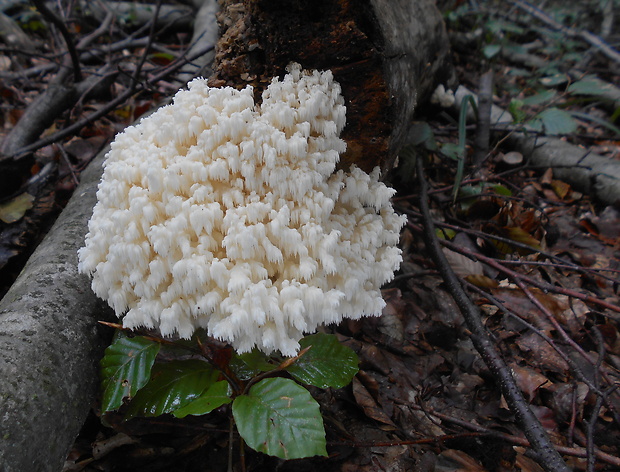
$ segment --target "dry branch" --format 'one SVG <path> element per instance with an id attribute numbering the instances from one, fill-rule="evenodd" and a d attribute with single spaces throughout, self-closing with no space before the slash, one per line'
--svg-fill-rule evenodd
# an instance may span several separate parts
<path id="1" fill-rule="evenodd" d="M 545 430 L 525 399 L 507 365 L 499 353 L 492 338 L 482 323 L 480 311 L 467 295 L 460 282 L 447 260 L 439 245 L 430 213 L 427 197 L 427 185 L 424 175 L 422 160 L 418 158 L 416 170 L 418 178 L 420 197 L 420 208 L 423 216 L 424 228 L 424 240 L 427 249 L 446 285 L 447 289 L 459 308 L 471 333 L 470 337 L 474 346 L 481 356 L 493 376 L 497 380 L 499 388 L 516 420 L 521 427 L 533 450 L 532 455 L 546 471 L 551 472 L 570 471 L 551 442 Z"/>

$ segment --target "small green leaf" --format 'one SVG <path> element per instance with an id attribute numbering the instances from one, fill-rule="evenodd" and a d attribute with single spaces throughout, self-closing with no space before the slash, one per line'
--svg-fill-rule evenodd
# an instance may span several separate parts
<path id="1" fill-rule="evenodd" d="M 0 220 L 8 224 L 14 223 L 22 218 L 26 212 L 32 208 L 35 197 L 27 193 L 23 193 L 7 201 L 0 204 Z"/>
<path id="2" fill-rule="evenodd" d="M 462 150 L 459 145 L 455 143 L 451 143 L 447 142 L 441 146 L 441 153 L 446 157 L 454 160 L 458 160 Z"/>
<path id="3" fill-rule="evenodd" d="M 319 406 L 307 390 L 290 379 L 280 378 L 270 378 L 261 381 L 251 387 L 248 394 L 237 397 L 233 402 L 232 411 L 240 435 L 251 449 L 284 459 L 294 459 L 319 455 L 327 457 L 325 432 Z"/>
<path id="4" fill-rule="evenodd" d="M 525 98 L 521 100 L 521 103 L 526 106 L 539 105 L 543 104 L 550 101 L 556 97 L 557 93 L 556 91 L 551 89 L 552 90 L 546 90 L 540 93 L 535 94 Z"/>
<path id="5" fill-rule="evenodd" d="M 151 379 L 136 395 L 130 404 L 127 414 L 126 419 L 136 416 L 157 416 L 171 412 L 185 406 L 195 400 L 217 380 L 219 372 L 206 362 L 194 359 L 188 360 L 179 360 L 163 363 L 159 363 L 154 366 Z"/>
<path id="6" fill-rule="evenodd" d="M 565 84 L 569 80 L 566 74 L 555 74 L 547 77 L 544 77 L 539 80 L 541 84 L 547 87 L 552 87 Z"/>
<path id="7" fill-rule="evenodd" d="M 219 407 L 232 401 L 230 397 L 231 391 L 229 384 L 225 379 L 214 383 L 198 397 L 190 403 L 172 412 L 175 417 L 182 418 L 188 415 L 195 415 L 197 416 L 206 414 Z"/>
<path id="8" fill-rule="evenodd" d="M 414 122 L 410 128 L 409 139 L 410 144 L 414 146 L 418 146 L 422 145 L 425 149 L 430 150 L 437 150 L 437 144 L 435 139 L 434 134 L 430 126 L 427 122 Z"/>
<path id="9" fill-rule="evenodd" d="M 102 410 L 106 412 L 118 409 L 122 405 L 123 397 L 131 398 L 148 382 L 153 364 L 160 348 L 160 344 L 138 336 L 130 338 L 123 333 L 118 332 L 114 341 L 106 350 L 103 358 L 100 363 L 101 368 L 103 396 L 102 401 Z"/>
<path id="10" fill-rule="evenodd" d="M 522 123 L 526 118 L 526 113 L 522 109 L 524 105 L 522 100 L 512 99 L 509 105 L 508 110 L 512 117 L 515 123 Z"/>
<path id="11" fill-rule="evenodd" d="M 447 240 L 452 240 L 456 236 L 456 232 L 454 230 L 446 228 L 436 228 L 435 231 L 436 236 L 440 239 Z"/>
<path id="12" fill-rule="evenodd" d="M 301 349 L 310 348 L 307 352 L 293 364 L 286 369 L 297 381 L 322 388 L 332 387 L 340 388 L 349 384 L 359 369 L 358 365 L 359 360 L 355 352 L 339 342 L 336 336 L 322 333 L 319 333 L 304 337 L 300 342 Z"/>
<path id="13" fill-rule="evenodd" d="M 537 132 L 542 132 L 543 130 L 543 123 L 541 119 L 537 118 L 533 118 L 533 119 L 526 122 L 525 125 L 527 126 L 528 130 L 531 130 Z"/>
<path id="14" fill-rule="evenodd" d="M 541 112 L 537 117 L 542 121 L 546 133 L 550 135 L 567 134 L 574 132 L 577 128 L 576 122 L 570 114 L 557 108 L 553 107 L 554 108 L 549 108 Z"/>
<path id="15" fill-rule="evenodd" d="M 491 45 L 486 45 L 483 49 L 483 55 L 488 59 L 490 59 L 494 57 L 501 51 L 502 47 L 501 45 L 497 44 L 489 44 Z"/>
<path id="16" fill-rule="evenodd" d="M 514 194 L 511 190 L 504 186 L 499 184 L 497 184 L 491 186 L 492 190 L 499 195 L 506 196 L 511 196 Z"/>
<path id="17" fill-rule="evenodd" d="M 596 96 L 604 96 L 613 91 L 614 87 L 610 84 L 593 76 L 589 76 L 581 80 L 575 82 L 570 85 L 567 90 L 570 94 Z"/>
<path id="18" fill-rule="evenodd" d="M 248 380 L 261 372 L 267 372 L 277 367 L 277 365 L 269 362 L 269 357 L 257 349 L 254 349 L 250 352 L 239 354 L 234 353 L 230 362 L 230 367 L 237 377 L 242 380 Z"/>

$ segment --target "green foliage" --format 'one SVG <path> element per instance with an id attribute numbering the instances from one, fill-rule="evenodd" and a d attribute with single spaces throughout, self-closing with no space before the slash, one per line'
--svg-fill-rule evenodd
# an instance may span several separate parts
<path id="1" fill-rule="evenodd" d="M 266 355 L 254 348 L 251 352 L 240 354 L 234 354 L 230 364 L 231 368 L 241 380 L 248 380 L 262 372 L 267 372 L 274 369 L 276 365 L 268 359 Z"/>
<path id="2" fill-rule="evenodd" d="M 576 131 L 577 127 L 577 124 L 573 117 L 568 113 L 556 107 L 552 107 L 544 110 L 540 113 L 529 124 L 535 125 L 537 120 L 541 122 L 546 134 L 553 135 L 568 134 Z"/>
<path id="3" fill-rule="evenodd" d="M 314 400 L 307 390 L 289 379 L 279 378 L 263 379 L 252 387 L 246 395 L 239 396 L 234 400 L 232 409 L 237 428 L 240 434 L 252 449 L 284 459 L 292 459 L 318 455 L 327 456 L 325 434 L 318 403 Z"/>
<path id="4" fill-rule="evenodd" d="M 599 79 L 595 76 L 589 75 L 580 80 L 574 82 L 568 87 L 567 92 L 574 95 L 585 95 L 599 97 L 603 97 L 612 90 L 613 87 L 609 84 Z"/>
<path id="5" fill-rule="evenodd" d="M 102 390 L 103 388 L 102 411 L 111 411 L 119 408 L 124 398 L 131 398 L 148 382 L 153 364 L 160 348 L 159 344 L 139 336 L 130 338 L 122 332 L 118 332 L 112 344 L 106 349 L 104 358 L 101 360 Z"/>
<path id="6" fill-rule="evenodd" d="M 332 387 L 340 388 L 349 384 L 359 369 L 358 365 L 359 360 L 355 352 L 340 343 L 335 336 L 321 333 L 317 333 L 306 337 L 300 341 L 301 349 L 310 348 L 300 359 L 286 369 L 297 381 L 322 388 Z"/>
<path id="7" fill-rule="evenodd" d="M 291 379 L 280 377 L 288 374 L 299 382 L 323 388 L 331 387 L 340 388 L 349 383 L 358 370 L 358 357 L 350 348 L 340 344 L 335 336 L 326 334 L 314 334 L 299 341 L 303 351 L 298 357 L 287 359 L 266 355 L 256 350 L 241 355 L 233 354 L 228 366 L 213 367 L 216 363 L 210 358 L 209 349 L 201 350 L 197 339 L 166 344 L 161 356 L 175 359 L 155 364 L 155 359 L 160 350 L 160 343 L 140 336 L 130 338 L 120 332 L 101 361 L 104 393 L 103 412 L 119 409 L 124 398 L 131 399 L 124 415 L 126 419 L 136 416 L 156 416 L 168 413 L 180 418 L 190 415 L 203 415 L 232 402 L 232 411 L 239 433 L 248 446 L 258 451 L 285 459 L 290 459 L 327 454 L 324 428 L 318 404 L 306 389 Z M 206 359 L 194 358 L 201 351 Z M 189 352 L 193 358 L 186 358 Z"/>
<path id="8" fill-rule="evenodd" d="M 189 360 L 180 360 L 155 364 L 152 371 L 151 379 L 135 396 L 131 402 L 127 414 L 127 418 L 138 416 L 157 416 L 174 411 L 185 406 L 196 399 L 217 380 L 219 373 L 205 361 L 191 359 Z"/>
<path id="9" fill-rule="evenodd" d="M 231 396 L 232 391 L 229 384 L 226 380 L 222 380 L 213 383 L 200 395 L 188 404 L 172 412 L 175 417 L 182 418 L 188 415 L 202 415 L 207 414 L 215 409 L 232 401 Z"/>

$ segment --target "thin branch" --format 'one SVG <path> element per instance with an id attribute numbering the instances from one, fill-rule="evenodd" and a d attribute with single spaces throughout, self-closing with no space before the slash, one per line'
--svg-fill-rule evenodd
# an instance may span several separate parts
<path id="1" fill-rule="evenodd" d="M 476 168 L 480 167 L 488 155 L 490 136 L 492 100 L 493 92 L 493 81 L 494 77 L 492 68 L 480 77 L 479 84 L 478 119 L 476 135 L 474 147 L 473 163 Z"/>
<path id="2" fill-rule="evenodd" d="M 620 53 L 599 37 L 588 31 L 577 30 L 571 27 L 567 27 L 559 23 L 547 15 L 544 11 L 524 0 L 513 0 L 512 3 L 544 23 L 553 28 L 562 32 L 571 37 L 579 37 L 602 52 L 606 56 L 610 59 L 620 64 Z"/>
<path id="3" fill-rule="evenodd" d="M 499 262 L 494 259 L 472 251 L 464 247 L 458 246 L 446 240 L 441 240 L 441 243 L 450 249 L 460 253 L 475 261 L 480 261 L 498 270 L 511 278 L 521 280 L 526 283 L 547 292 L 562 294 L 572 298 L 579 299 L 587 303 L 597 305 L 615 312 L 620 313 L 620 306 L 615 305 L 590 295 L 561 287 L 520 274 L 504 266 Z M 618 321 L 620 317 L 608 314 L 603 315 Z"/>
<path id="4" fill-rule="evenodd" d="M 482 323 L 479 309 L 468 297 L 459 280 L 451 268 L 437 240 L 427 198 L 428 185 L 424 176 L 422 159 L 418 159 L 416 163 L 420 193 L 420 205 L 424 222 L 424 230 L 423 235 L 427 249 L 443 279 L 447 288 L 460 310 L 471 333 L 470 339 L 498 383 L 501 391 L 515 417 L 532 446 L 535 457 L 541 466 L 549 472 L 566 472 L 570 470 L 551 442 L 544 428 L 525 400 L 508 367 L 496 349 L 493 341 Z"/>
<path id="5" fill-rule="evenodd" d="M 144 90 L 175 71 L 192 58 L 178 60 L 144 83 L 133 83 L 127 90 L 96 111 L 79 121 L 59 131 L 54 133 L 18 150 L 12 157 L 17 158 L 22 155 L 30 153 L 72 135 L 76 134 L 79 130 L 105 115 L 123 103 L 134 94 Z M 211 46 L 195 54 L 198 56 L 214 49 L 214 46 Z"/>
<path id="6" fill-rule="evenodd" d="M 80 63 L 77 51 L 72 38 L 63 21 L 53 12 L 46 6 L 43 0 L 31 0 L 39 12 L 59 30 L 65 41 L 73 66 L 74 82 L 78 83 L 83 80 L 82 76 Z"/>
<path id="7" fill-rule="evenodd" d="M 444 422 L 448 422 L 469 430 L 484 434 L 504 440 L 511 444 L 517 445 L 523 447 L 531 447 L 529 441 L 525 438 L 492 430 L 471 422 L 460 419 L 431 410 L 424 408 L 419 405 L 407 403 L 408 406 L 415 410 L 422 411 L 439 419 Z M 569 447 L 558 445 L 554 447 L 559 453 L 575 457 L 586 458 L 589 452 L 584 448 Z M 594 454 L 597 458 L 606 463 L 616 467 L 620 467 L 620 458 L 595 448 Z"/>

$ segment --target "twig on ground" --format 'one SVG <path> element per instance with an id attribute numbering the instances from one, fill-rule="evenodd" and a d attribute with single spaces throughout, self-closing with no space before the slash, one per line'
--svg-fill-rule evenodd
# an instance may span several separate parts
<path id="1" fill-rule="evenodd" d="M 512 3 L 534 17 L 551 27 L 571 37 L 579 37 L 602 52 L 606 56 L 610 59 L 620 64 L 620 53 L 599 37 L 588 31 L 582 31 L 571 27 L 567 27 L 559 23 L 547 15 L 544 11 L 524 0 L 512 0 Z"/>
<path id="2" fill-rule="evenodd" d="M 544 469 L 550 472 L 566 472 L 570 470 L 552 444 L 545 430 L 526 402 L 508 367 L 497 351 L 492 340 L 482 323 L 479 310 L 469 298 L 445 257 L 437 240 L 427 198 L 427 184 L 424 174 L 422 159 L 417 159 L 416 166 L 420 195 L 420 206 L 424 222 L 424 230 L 423 235 L 427 249 L 443 279 L 449 292 L 459 308 L 471 333 L 472 342 L 496 380 L 505 399 L 531 445 L 535 458 Z"/>
<path id="3" fill-rule="evenodd" d="M 431 410 L 423 407 L 419 405 L 407 403 L 411 408 L 434 416 L 442 421 L 451 423 L 469 430 L 478 432 L 502 439 L 512 444 L 524 447 L 531 447 L 530 442 L 525 438 L 492 430 L 471 422 L 460 419 Z M 555 448 L 559 453 L 574 457 L 587 458 L 588 451 L 584 448 L 569 447 L 557 445 Z M 594 449 L 594 454 L 597 458 L 606 463 L 616 467 L 620 467 L 620 457 L 609 454 L 598 449 Z"/>
<path id="4" fill-rule="evenodd" d="M 75 83 L 81 82 L 83 80 L 82 76 L 80 63 L 77 51 L 72 38 L 63 21 L 53 12 L 46 6 L 43 0 L 32 0 L 33 3 L 46 20 L 54 24 L 63 37 L 65 41 L 69 55 L 71 60 Z"/>
<path id="5" fill-rule="evenodd" d="M 156 75 L 144 83 L 133 83 L 131 87 L 101 108 L 77 122 L 59 131 L 39 140 L 16 151 L 13 156 L 15 158 L 35 151 L 39 149 L 78 132 L 82 128 L 108 113 L 124 102 L 135 93 L 142 91 L 172 73 L 183 65 L 187 61 L 191 60 L 191 58 L 180 58 L 169 66 L 163 69 Z M 197 56 L 213 50 L 215 46 L 210 46 L 196 53 Z"/>
<path id="6" fill-rule="evenodd" d="M 453 251 L 458 252 L 466 256 L 475 261 L 478 260 L 498 270 L 513 279 L 518 279 L 528 284 L 547 292 L 562 294 L 592 304 L 620 313 L 620 306 L 615 305 L 604 300 L 573 290 L 558 286 L 542 281 L 537 280 L 509 269 L 494 259 L 472 251 L 466 248 L 458 246 L 446 240 L 442 240 L 441 243 Z M 605 312 L 604 315 L 619 321 L 620 318 Z"/>

